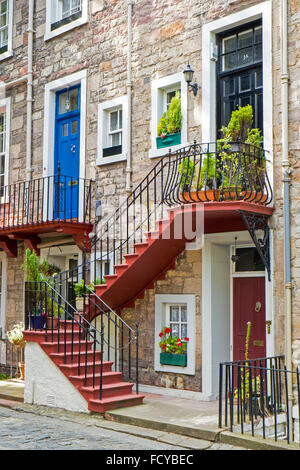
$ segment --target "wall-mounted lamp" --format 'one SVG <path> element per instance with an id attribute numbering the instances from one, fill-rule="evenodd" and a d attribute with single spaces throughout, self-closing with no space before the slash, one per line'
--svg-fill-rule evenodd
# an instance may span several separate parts
<path id="1" fill-rule="evenodd" d="M 231 258 L 231 261 L 235 263 L 239 260 L 240 257 L 236 254 L 236 250 L 237 246 L 236 248 L 237 237 L 235 237 L 234 252 L 234 253 Z"/>
<path id="2" fill-rule="evenodd" d="M 183 72 L 185 80 L 188 85 L 188 87 L 189 91 L 193 91 L 194 96 L 196 96 L 198 91 L 198 85 L 197 83 L 191 84 L 191 83 L 193 79 L 194 71 L 191 67 L 189 63 L 186 68 Z"/>

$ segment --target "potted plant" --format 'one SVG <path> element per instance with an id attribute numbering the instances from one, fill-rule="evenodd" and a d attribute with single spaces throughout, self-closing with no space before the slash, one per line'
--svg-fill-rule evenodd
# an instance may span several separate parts
<path id="1" fill-rule="evenodd" d="M 42 283 L 43 281 L 50 282 L 50 277 L 60 272 L 60 268 L 50 263 L 45 259 L 40 263 L 39 258 L 34 250 L 27 249 L 25 253 L 25 259 L 24 264 L 20 267 L 26 272 L 26 282 L 31 283 L 34 294 L 34 302 L 32 302 L 32 306 L 30 314 L 30 324 L 32 329 L 36 330 L 40 330 L 44 328 L 46 320 L 46 317 L 50 317 L 49 321 L 53 326 L 53 321 L 50 319 L 58 316 L 58 308 L 55 302 L 51 301 L 51 296 L 47 295 L 48 287 Z"/>
<path id="2" fill-rule="evenodd" d="M 185 157 L 179 166 L 178 172 L 180 176 L 180 185 L 182 189 L 181 200 L 193 202 L 201 200 L 202 201 L 215 201 L 219 200 L 220 192 L 218 185 L 218 179 L 219 169 L 217 164 L 215 155 L 210 153 L 204 156 L 201 162 L 201 166 L 199 178 L 193 161 L 189 157 Z"/>
<path id="3" fill-rule="evenodd" d="M 95 290 L 95 284 L 101 284 L 101 280 L 97 279 L 93 282 L 87 285 L 84 280 L 85 279 L 81 279 L 81 281 L 77 283 L 74 284 L 74 291 L 76 298 L 76 306 L 77 312 L 83 313 L 84 309 L 84 296 L 90 292 L 90 291 L 94 292 Z"/>
<path id="4" fill-rule="evenodd" d="M 263 195 L 265 168 L 265 158 L 262 146 L 263 137 L 260 130 L 256 128 L 251 128 L 253 121 L 253 110 L 251 105 L 247 105 L 232 112 L 230 121 L 227 126 L 222 127 L 223 138 L 218 140 L 218 148 L 220 164 L 223 169 L 223 173 L 222 196 L 226 199 L 248 199 L 253 202 L 263 202 L 267 198 Z M 252 188 L 255 189 L 255 200 L 253 201 Z M 244 179 L 247 174 L 247 181 Z"/>
<path id="5" fill-rule="evenodd" d="M 180 91 L 178 90 L 175 95 L 172 99 L 168 108 L 167 112 L 163 113 L 158 125 L 157 130 L 157 136 L 156 140 L 157 148 L 161 148 L 168 147 L 175 145 L 179 145 L 181 141 L 182 113 L 181 112 L 181 102 Z"/>
<path id="6" fill-rule="evenodd" d="M 21 323 L 15 324 L 11 330 L 6 333 L 7 338 L 11 344 L 15 345 L 15 346 L 21 350 L 21 359 L 18 365 L 19 365 L 20 376 L 20 380 L 24 380 L 24 365 L 23 352 L 25 347 L 26 341 L 25 342 L 23 335 L 24 325 L 21 321 Z"/>
<path id="7" fill-rule="evenodd" d="M 160 363 L 164 365 L 173 365 L 177 366 L 186 367 L 187 363 L 187 344 L 190 338 L 185 337 L 183 342 L 179 337 L 171 337 L 171 331 L 169 327 L 164 327 L 159 334 L 160 339 L 159 346 L 161 350 L 160 357 Z"/>

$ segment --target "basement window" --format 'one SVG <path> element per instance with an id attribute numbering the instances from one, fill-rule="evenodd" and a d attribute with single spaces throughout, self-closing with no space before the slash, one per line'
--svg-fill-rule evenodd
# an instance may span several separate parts
<path id="1" fill-rule="evenodd" d="M 157 294 L 155 297 L 155 324 L 154 365 L 155 371 L 177 373 L 189 375 L 195 375 L 196 339 L 196 300 L 195 295 L 187 294 Z M 178 337 L 183 341 L 187 336 L 189 339 L 187 349 L 187 366 L 182 366 L 161 364 L 160 361 L 159 332 L 166 326 L 170 328 L 172 337 Z"/>
<path id="2" fill-rule="evenodd" d="M 58 35 L 66 32 L 87 22 L 88 18 L 88 5 L 87 0 L 47 0 L 46 7 L 46 27 L 45 40 L 50 39 Z"/>

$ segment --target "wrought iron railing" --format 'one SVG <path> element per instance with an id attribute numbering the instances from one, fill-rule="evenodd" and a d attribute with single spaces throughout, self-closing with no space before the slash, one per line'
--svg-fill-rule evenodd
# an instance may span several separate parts
<path id="1" fill-rule="evenodd" d="M 45 341 L 57 344 L 57 351 L 64 354 L 63 364 L 78 362 L 77 376 L 84 376 L 84 385 L 90 380 L 93 387 L 99 388 L 99 397 L 101 401 L 103 394 L 103 382 L 104 362 L 113 361 L 113 371 L 122 372 L 124 379 L 135 383 L 137 395 L 139 393 L 138 352 L 138 323 L 135 331 L 129 326 L 112 310 L 100 299 L 95 295 L 86 277 L 83 307 L 82 309 L 77 307 L 73 288 L 75 283 L 80 280 L 75 276 L 75 269 L 69 278 L 61 278 L 52 284 L 45 282 L 25 282 L 25 330 L 42 330 L 45 335 Z M 78 343 L 75 350 L 75 339 Z M 36 323 L 38 317 L 39 324 Z"/>
<path id="2" fill-rule="evenodd" d="M 93 222 L 93 214 L 95 195 L 95 185 L 94 181 L 88 179 L 65 176 L 59 173 L 55 175 L 14 183 L 0 188 L 0 229 L 17 228 L 32 225 L 48 224 L 57 221 L 80 222 L 90 224 Z"/>
<path id="3" fill-rule="evenodd" d="M 273 357 L 259 358 L 252 360 L 221 363 L 219 375 L 219 427 L 229 427 L 230 431 L 262 436 L 264 439 L 272 437 L 275 441 L 285 440 L 289 443 L 295 441 L 299 443 L 300 381 L 300 370 L 291 371 L 287 370 L 284 364 L 284 356 L 275 356 Z"/>
<path id="4" fill-rule="evenodd" d="M 16 346 L 10 342 L 7 338 L 0 338 L 0 372 L 1 378 L 20 378 L 20 369 L 19 364 L 24 361 L 24 349 Z"/>
<path id="5" fill-rule="evenodd" d="M 272 191 L 267 172 L 267 161 L 265 153 L 262 149 L 239 142 L 228 144 L 226 146 L 216 143 L 198 144 L 183 148 L 162 158 L 132 192 L 110 216 L 104 217 L 95 226 L 92 244 L 92 258 L 99 261 L 100 269 L 99 277 L 103 278 L 105 265 L 110 266 L 109 275 L 114 273 L 114 265 L 122 264 L 124 255 L 135 252 L 135 244 L 144 242 L 146 238 L 146 233 L 153 229 L 158 218 L 163 218 L 168 207 L 194 203 L 243 201 L 267 206 L 272 200 Z"/>

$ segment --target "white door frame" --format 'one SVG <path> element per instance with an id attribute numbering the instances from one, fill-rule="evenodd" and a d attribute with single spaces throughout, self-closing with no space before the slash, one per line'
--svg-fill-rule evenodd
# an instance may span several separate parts
<path id="1" fill-rule="evenodd" d="M 55 138 L 55 114 L 56 92 L 65 88 L 68 86 L 81 85 L 80 102 L 80 143 L 79 166 L 79 177 L 81 182 L 79 188 L 80 193 L 83 194 L 83 187 L 82 183 L 85 176 L 85 168 L 86 158 L 85 154 L 86 144 L 86 117 L 87 77 L 87 69 L 81 71 L 55 80 L 46 84 L 45 88 L 44 107 L 44 127 L 43 150 L 43 177 L 54 175 L 54 160 Z M 79 211 L 79 221 L 83 220 L 83 204 L 80 204 Z M 48 212 L 53 213 L 53 208 L 49 204 Z M 44 214 L 44 219 L 47 220 L 47 214 Z M 53 196 L 48 199 L 53 202 Z M 45 192 L 48 190 L 45 187 Z"/>
<path id="2" fill-rule="evenodd" d="M 202 296 L 202 389 L 202 393 L 214 400 L 219 391 L 213 389 L 213 326 L 212 297 L 215 293 L 213 287 L 211 276 L 212 270 L 212 244 L 218 244 L 231 246 L 236 236 L 238 237 L 239 245 L 248 246 L 254 246 L 247 230 L 242 232 L 235 232 L 211 234 L 205 234 L 203 250 L 202 275 L 202 292 L 206 294 Z M 266 353 L 268 357 L 274 355 L 274 346 L 275 342 L 274 325 L 273 293 L 274 285 L 272 272 L 271 278 L 271 282 L 267 281 L 269 276 L 265 275 L 266 283 L 265 291 L 266 305 L 266 320 L 271 320 L 271 333 L 266 335 Z M 230 356 L 230 360 L 232 360 L 233 342 L 233 328 L 232 273 L 231 261 L 229 258 L 228 263 L 228 268 L 230 271 L 231 282 L 230 293 L 230 336 L 229 340 Z M 273 266 L 272 233 L 271 229 L 270 237 L 271 266 Z"/>

